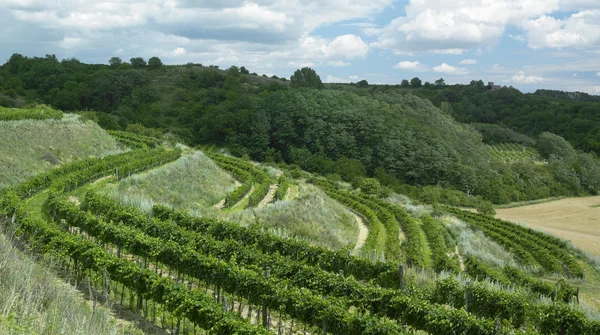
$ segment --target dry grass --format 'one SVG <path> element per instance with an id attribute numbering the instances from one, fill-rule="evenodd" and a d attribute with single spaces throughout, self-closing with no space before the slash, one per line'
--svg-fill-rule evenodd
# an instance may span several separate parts
<path id="1" fill-rule="evenodd" d="M 503 219 L 521 223 L 525 226 L 543 231 L 556 236 L 570 241 L 573 245 L 594 255 L 600 256 L 600 206 L 600 196 L 595 197 L 571 198 L 520 207 L 501 209 L 496 209 L 497 217 Z"/>
<path id="2" fill-rule="evenodd" d="M 0 189 L 22 182 L 25 178 L 50 169 L 56 166 L 91 156 L 101 156 L 117 152 L 118 148 L 116 141 L 96 124 L 92 122 L 81 122 L 74 116 L 59 120 L 34 120 L 4 121 L 0 122 Z"/>
<path id="3" fill-rule="evenodd" d="M 190 210 L 197 210 L 212 206 L 220 201 L 231 191 L 235 188 L 235 180 L 220 168 L 200 151 L 195 151 L 174 162 L 152 170 L 146 173 L 138 174 L 122 180 L 117 186 L 110 189 L 109 195 L 118 200 L 146 211 L 151 209 L 153 202 Z"/>
<path id="4" fill-rule="evenodd" d="M 292 201 L 276 201 L 263 208 L 253 208 L 236 211 L 217 211 L 213 207 L 193 212 L 199 216 L 212 217 L 240 223 L 245 226 L 254 224 L 258 221 L 262 222 L 264 227 L 277 234 L 283 236 L 304 239 L 312 243 L 334 249 L 338 249 L 347 246 L 354 246 L 357 241 L 359 231 L 358 224 L 353 215 L 349 210 L 326 195 L 318 188 L 310 184 L 299 183 L 299 196 Z"/>

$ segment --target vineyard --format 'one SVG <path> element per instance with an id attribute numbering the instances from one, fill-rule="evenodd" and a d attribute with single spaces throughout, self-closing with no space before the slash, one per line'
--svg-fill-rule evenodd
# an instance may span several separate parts
<path id="1" fill-rule="evenodd" d="M 504 161 L 534 160 L 540 160 L 539 155 L 534 148 L 527 147 L 521 144 L 513 143 L 499 143 L 501 144 L 489 145 L 487 146 L 489 151 L 494 158 Z"/>
<path id="2" fill-rule="evenodd" d="M 311 177 L 308 181 L 363 219 L 369 231 L 365 242 L 355 253 L 349 248 L 336 250 L 314 245 L 300 239 L 280 236 L 262 229 L 260 224 L 246 227 L 234 222 L 192 215 L 184 209 L 155 204 L 149 213 L 124 204 L 89 185 L 107 177 L 116 183 L 180 159 L 185 153 L 151 138 L 124 132 L 109 132 L 113 137 L 131 150 L 107 156 L 81 159 L 36 175 L 0 192 L 0 212 L 6 219 L 5 232 L 13 232 L 35 252 L 55 256 L 75 284 L 88 281 L 95 295 L 129 310 L 170 333 L 181 334 L 484 334 L 600 334 L 600 321 L 579 305 L 578 281 L 586 280 L 582 257 L 572 251 L 567 242 L 513 223 L 446 206 L 436 206 L 423 215 L 414 214 L 401 206 L 319 177 Z M 268 204 L 289 200 L 290 186 L 296 182 L 286 170 L 275 176 L 264 168 L 249 161 L 207 150 L 204 154 L 240 183 L 237 188 L 227 194 L 219 211 L 232 211 L 250 208 L 258 210 Z M 471 255 L 459 255 L 457 243 L 439 218 L 448 214 L 466 223 L 474 231 L 480 232 L 516 257 L 519 266 L 493 267 Z"/>

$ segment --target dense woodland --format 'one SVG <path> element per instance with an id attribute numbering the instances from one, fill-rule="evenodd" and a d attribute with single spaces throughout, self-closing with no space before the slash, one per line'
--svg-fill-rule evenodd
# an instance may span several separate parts
<path id="1" fill-rule="evenodd" d="M 115 57 L 105 65 L 82 63 L 75 59 L 58 60 L 54 55 L 31 58 L 16 54 L 0 68 L 0 105 L 10 107 L 43 102 L 65 111 L 79 111 L 109 130 L 135 130 L 149 134 L 171 133 L 191 145 L 209 145 L 226 146 L 233 154 L 269 162 L 296 165 L 303 169 L 324 175 L 331 179 L 357 183 L 370 176 L 383 186 L 378 191 L 393 190 L 408 194 L 422 201 L 479 206 L 484 198 L 496 204 L 550 197 L 596 193 L 600 188 L 600 164 L 596 155 L 600 150 L 600 104 L 594 96 L 551 91 L 541 91 L 526 95 L 511 87 L 489 92 L 481 80 L 467 85 L 445 85 L 443 80 L 422 84 L 418 77 L 395 86 L 369 85 L 365 80 L 355 84 L 323 84 L 315 72 L 306 68 L 299 70 L 288 80 L 257 75 L 242 67 L 234 67 L 224 70 L 199 64 L 165 66 L 156 56 L 150 59 L 132 58 L 128 64 Z M 515 143 L 536 148 L 540 155 L 537 159 L 510 161 L 492 157 L 486 144 Z"/>

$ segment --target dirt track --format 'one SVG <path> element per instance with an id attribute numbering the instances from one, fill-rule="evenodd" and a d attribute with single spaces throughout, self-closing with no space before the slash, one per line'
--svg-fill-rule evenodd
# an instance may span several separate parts
<path id="1" fill-rule="evenodd" d="M 540 230 L 571 241 L 577 247 L 600 257 L 600 196 L 595 197 L 575 198 L 571 198 L 515 208 L 497 209 L 497 217 L 503 219 L 521 223 L 529 227 Z"/>

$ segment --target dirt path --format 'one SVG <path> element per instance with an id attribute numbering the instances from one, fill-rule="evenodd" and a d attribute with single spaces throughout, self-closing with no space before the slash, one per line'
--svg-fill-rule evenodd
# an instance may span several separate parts
<path id="1" fill-rule="evenodd" d="M 104 177 L 103 177 L 99 179 L 98 179 L 91 183 L 91 185 L 94 185 L 103 181 L 110 178 L 114 177 L 114 175 L 109 175 Z"/>
<path id="2" fill-rule="evenodd" d="M 277 189 L 279 188 L 279 186 L 275 184 L 271 184 L 273 185 L 270 185 L 269 190 L 267 194 L 260 202 L 258 206 L 258 208 L 263 208 L 265 207 L 272 202 L 275 197 Z"/>
<path id="3" fill-rule="evenodd" d="M 73 203 L 77 206 L 80 206 L 80 201 L 78 197 L 74 196 L 69 196 L 68 198 L 68 202 L 69 201 Z"/>
<path id="4" fill-rule="evenodd" d="M 218 204 L 213 205 L 213 208 L 217 210 L 221 210 L 223 209 L 225 205 L 226 199 L 222 199 L 222 200 L 217 203 Z"/>
<path id="5" fill-rule="evenodd" d="M 459 246 L 455 246 L 455 254 L 457 257 L 459 261 L 459 264 L 461 271 L 465 272 L 465 266 L 464 261 L 462 257 L 459 252 L 458 247 Z"/>
<path id="6" fill-rule="evenodd" d="M 596 255 L 600 255 L 600 196 L 594 197 L 570 198 L 514 208 L 498 209 L 496 217 L 507 220 L 519 223 L 531 228 L 540 230 L 564 239 L 568 240 L 577 247 Z"/>
<path id="7" fill-rule="evenodd" d="M 227 199 L 223 199 L 214 205 L 213 206 L 214 209 L 219 210 L 223 210 L 225 206 L 226 200 Z M 236 188 L 238 188 L 242 186 L 242 184 L 240 181 L 236 180 L 235 179 L 235 184 Z"/>
<path id="8" fill-rule="evenodd" d="M 359 232 L 358 234 L 356 243 L 353 252 L 356 252 L 361 249 L 365 242 L 369 233 L 369 230 L 363 218 L 354 212 L 352 211 L 353 214 L 355 218 L 359 228 Z"/>

